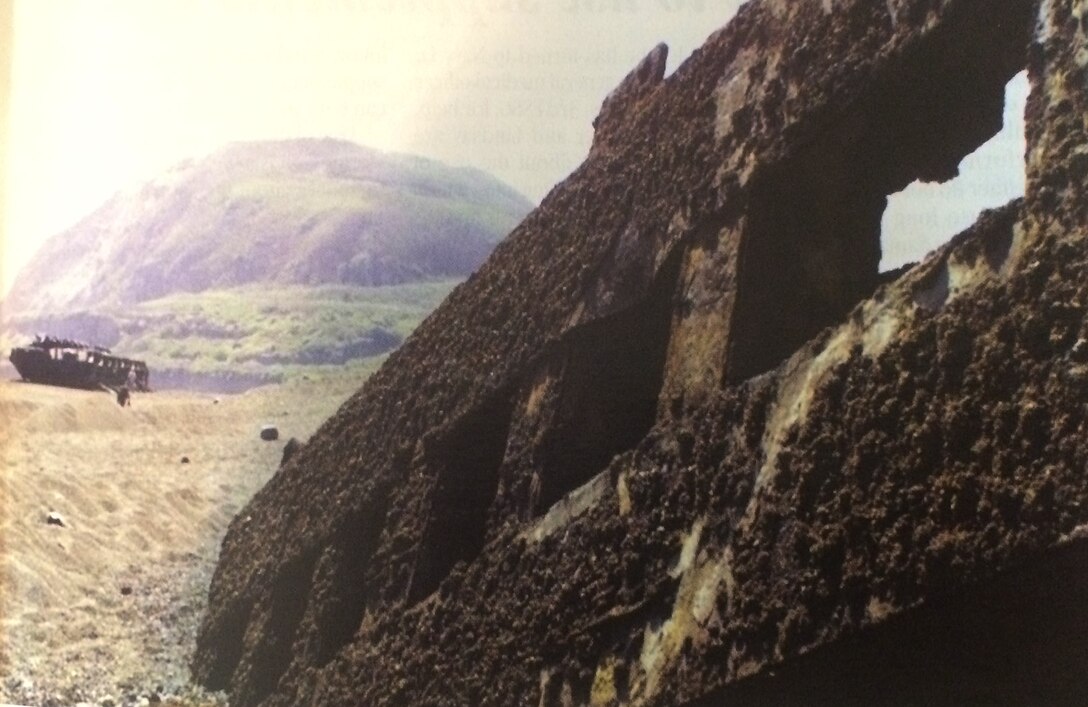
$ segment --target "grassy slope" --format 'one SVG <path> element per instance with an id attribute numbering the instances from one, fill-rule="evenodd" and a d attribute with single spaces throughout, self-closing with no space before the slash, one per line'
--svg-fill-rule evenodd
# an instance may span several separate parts
<path id="1" fill-rule="evenodd" d="M 117 354 L 146 360 L 152 370 L 152 384 L 156 382 L 156 372 L 183 371 L 200 377 L 249 376 L 255 382 L 307 376 L 320 376 L 347 365 L 361 375 L 369 372 L 435 308 L 459 280 L 446 280 L 381 287 L 325 285 L 315 287 L 254 285 L 196 293 L 176 294 L 124 308 L 114 308 L 97 314 L 111 318 L 120 331 L 120 339 L 112 348 Z M 25 338 L 9 333 L 0 340 L 5 348 L 25 342 Z"/>
<path id="2" fill-rule="evenodd" d="M 276 288 L 254 286 L 190 294 L 178 294 L 141 304 L 118 316 L 123 336 L 116 350 L 146 359 L 152 367 L 180 367 L 199 372 L 231 370 L 279 374 L 296 372 L 302 366 L 341 364 L 343 360 L 364 362 L 391 349 L 384 343 L 404 339 L 451 290 L 456 280 L 375 288 L 325 285 L 317 287 L 287 286 Z M 344 355 L 360 342 L 372 355 Z"/>
<path id="3" fill-rule="evenodd" d="M 4 303 L 9 316 L 53 314 L 143 302 L 176 293 L 232 288 L 249 283 L 382 285 L 468 276 L 533 205 L 492 177 L 475 170 L 449 167 L 429 160 L 373 151 L 338 140 L 298 140 L 234 145 L 199 162 L 183 165 L 136 189 L 117 194 L 80 223 L 49 240 L 20 274 Z"/>

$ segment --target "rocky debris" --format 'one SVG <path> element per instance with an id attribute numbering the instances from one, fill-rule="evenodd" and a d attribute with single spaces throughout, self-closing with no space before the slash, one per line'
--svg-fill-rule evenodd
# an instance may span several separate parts
<path id="1" fill-rule="evenodd" d="M 303 448 L 302 444 L 296 437 L 291 437 L 286 443 L 284 447 L 281 459 L 281 466 L 285 465 L 289 460 Z"/>
<path id="2" fill-rule="evenodd" d="M 45 692 L 39 689 L 31 683 L 17 678 L 8 678 L 3 685 L 3 691 L 9 694 L 21 695 L 9 704 L 5 702 L 5 707 L 86 707 L 103 707 L 108 704 L 117 707 L 145 707 L 156 704 L 172 707 L 224 707 L 228 704 L 223 695 L 208 693 L 193 687 L 163 694 L 153 691 L 144 693 L 134 690 L 117 696 L 111 695 L 95 697 L 88 691 L 74 689 L 58 695 Z"/>
<path id="3" fill-rule="evenodd" d="M 118 645 L 88 646 L 77 641 L 60 649 L 68 660 L 57 658 L 4 662 L 0 668 L 0 704 L 26 705 L 30 707 L 69 707 L 83 702 L 97 706 L 105 699 L 112 699 L 117 707 L 136 707 L 151 704 L 150 695 L 158 693 L 161 703 L 173 707 L 225 707 L 228 703 L 225 694 L 205 690 L 191 683 L 186 666 L 205 605 L 204 595 L 213 565 L 213 552 L 203 556 L 180 552 L 156 562 L 141 562 L 118 566 L 116 570 L 124 585 L 135 589 L 127 598 L 116 593 L 116 601 L 125 605 L 132 621 L 132 636 L 118 637 Z M 19 656 L 17 641 L 13 641 L 11 656 Z M 130 651 L 125 644 L 130 640 L 136 642 L 136 649 Z M 25 638 L 25 630 L 12 638 Z"/>
<path id="4" fill-rule="evenodd" d="M 637 109 L 637 104 L 653 92 L 663 81 L 667 63 L 668 47 L 664 44 L 659 44 L 652 50 L 604 101 L 598 116 L 592 123 L 595 130 L 593 147 L 591 153 L 607 149 L 610 136 L 616 132 L 615 128 L 623 123 L 631 112 Z"/>
<path id="5" fill-rule="evenodd" d="M 46 524 L 62 527 L 68 527 L 62 515 L 54 511 L 51 511 L 46 514 L 45 520 Z"/>
<path id="6" fill-rule="evenodd" d="M 591 154 L 281 470 L 232 523 L 222 549 L 193 663 L 195 677 L 213 689 L 230 689 L 232 705 L 343 704 L 888 704 L 907 686 L 918 704 L 1071 704 L 1088 690 L 1083 663 L 1088 582 L 1083 558 L 1088 517 L 1088 375 L 1076 345 L 1088 332 L 1087 87 L 1080 79 L 1086 31 L 1079 0 L 940 0 L 751 1 L 668 79 L 657 49 L 605 103 Z M 990 213 L 920 264 L 890 280 L 878 274 L 880 219 L 887 196 L 916 179 L 941 180 L 1000 127 L 1005 82 L 1026 65 L 1030 79 L 1026 197 Z"/>
<path id="7" fill-rule="evenodd" d="M 260 439 L 267 441 L 274 441 L 278 439 L 279 435 L 279 429 L 274 425 L 263 425 L 260 430 Z"/>
<path id="8" fill-rule="evenodd" d="M 182 456 L 180 459 L 180 463 L 183 464 L 189 464 L 191 459 L 187 456 Z"/>
<path id="9" fill-rule="evenodd" d="M 116 599 L 130 605 L 132 618 L 140 627 L 139 663 L 127 663 L 108 646 L 102 649 L 87 650 L 77 647 L 78 659 L 54 663 L 52 673 L 33 675 L 40 665 L 6 663 L 0 671 L 0 703 L 38 707 L 68 707 L 82 703 L 98 706 L 108 698 L 118 707 L 136 707 L 151 704 L 151 694 L 157 694 L 162 704 L 178 707 L 225 707 L 228 703 L 225 694 L 205 690 L 191 683 L 185 665 L 191 650 L 204 605 L 203 594 L 211 567 L 210 558 L 185 554 L 157 563 L 132 564 L 116 568 L 124 577 L 124 585 L 140 590 Z"/>

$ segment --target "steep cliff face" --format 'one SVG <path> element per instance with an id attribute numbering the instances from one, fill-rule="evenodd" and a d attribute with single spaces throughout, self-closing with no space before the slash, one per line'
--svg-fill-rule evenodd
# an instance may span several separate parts
<path id="1" fill-rule="evenodd" d="M 1085 605 L 1088 462 L 1088 246 L 1085 3 L 1079 0 L 753 1 L 667 79 L 658 47 L 605 102 L 590 155 L 235 519 L 226 538 L 193 668 L 207 686 L 231 690 L 232 704 L 868 704 L 906 699 L 921 703 L 1070 701 L 1085 690 Z M 992 213 L 894 283 L 879 282 L 879 224 L 886 196 L 916 179 L 947 179 L 961 159 L 1000 128 L 1003 85 L 1026 65 L 1031 79 L 1027 197 Z"/>

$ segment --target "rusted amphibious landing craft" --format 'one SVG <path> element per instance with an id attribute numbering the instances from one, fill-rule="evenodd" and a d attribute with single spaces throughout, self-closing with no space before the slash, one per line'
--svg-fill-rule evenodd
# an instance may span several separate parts
<path id="1" fill-rule="evenodd" d="M 13 348 L 9 358 L 23 379 L 32 382 L 76 388 L 97 389 L 104 387 L 115 389 L 124 386 L 136 391 L 149 391 L 149 370 L 145 362 L 112 355 L 109 349 L 66 339 L 38 336 L 29 346 Z"/>

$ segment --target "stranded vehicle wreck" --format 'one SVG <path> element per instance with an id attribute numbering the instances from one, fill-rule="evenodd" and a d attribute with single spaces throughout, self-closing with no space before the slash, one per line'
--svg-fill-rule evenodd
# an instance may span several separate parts
<path id="1" fill-rule="evenodd" d="M 37 336 L 29 346 L 13 348 L 9 358 L 23 379 L 31 382 L 85 389 L 116 388 L 123 386 L 136 391 L 149 391 L 149 370 L 145 362 L 112 355 L 108 348 L 50 336 Z"/>

